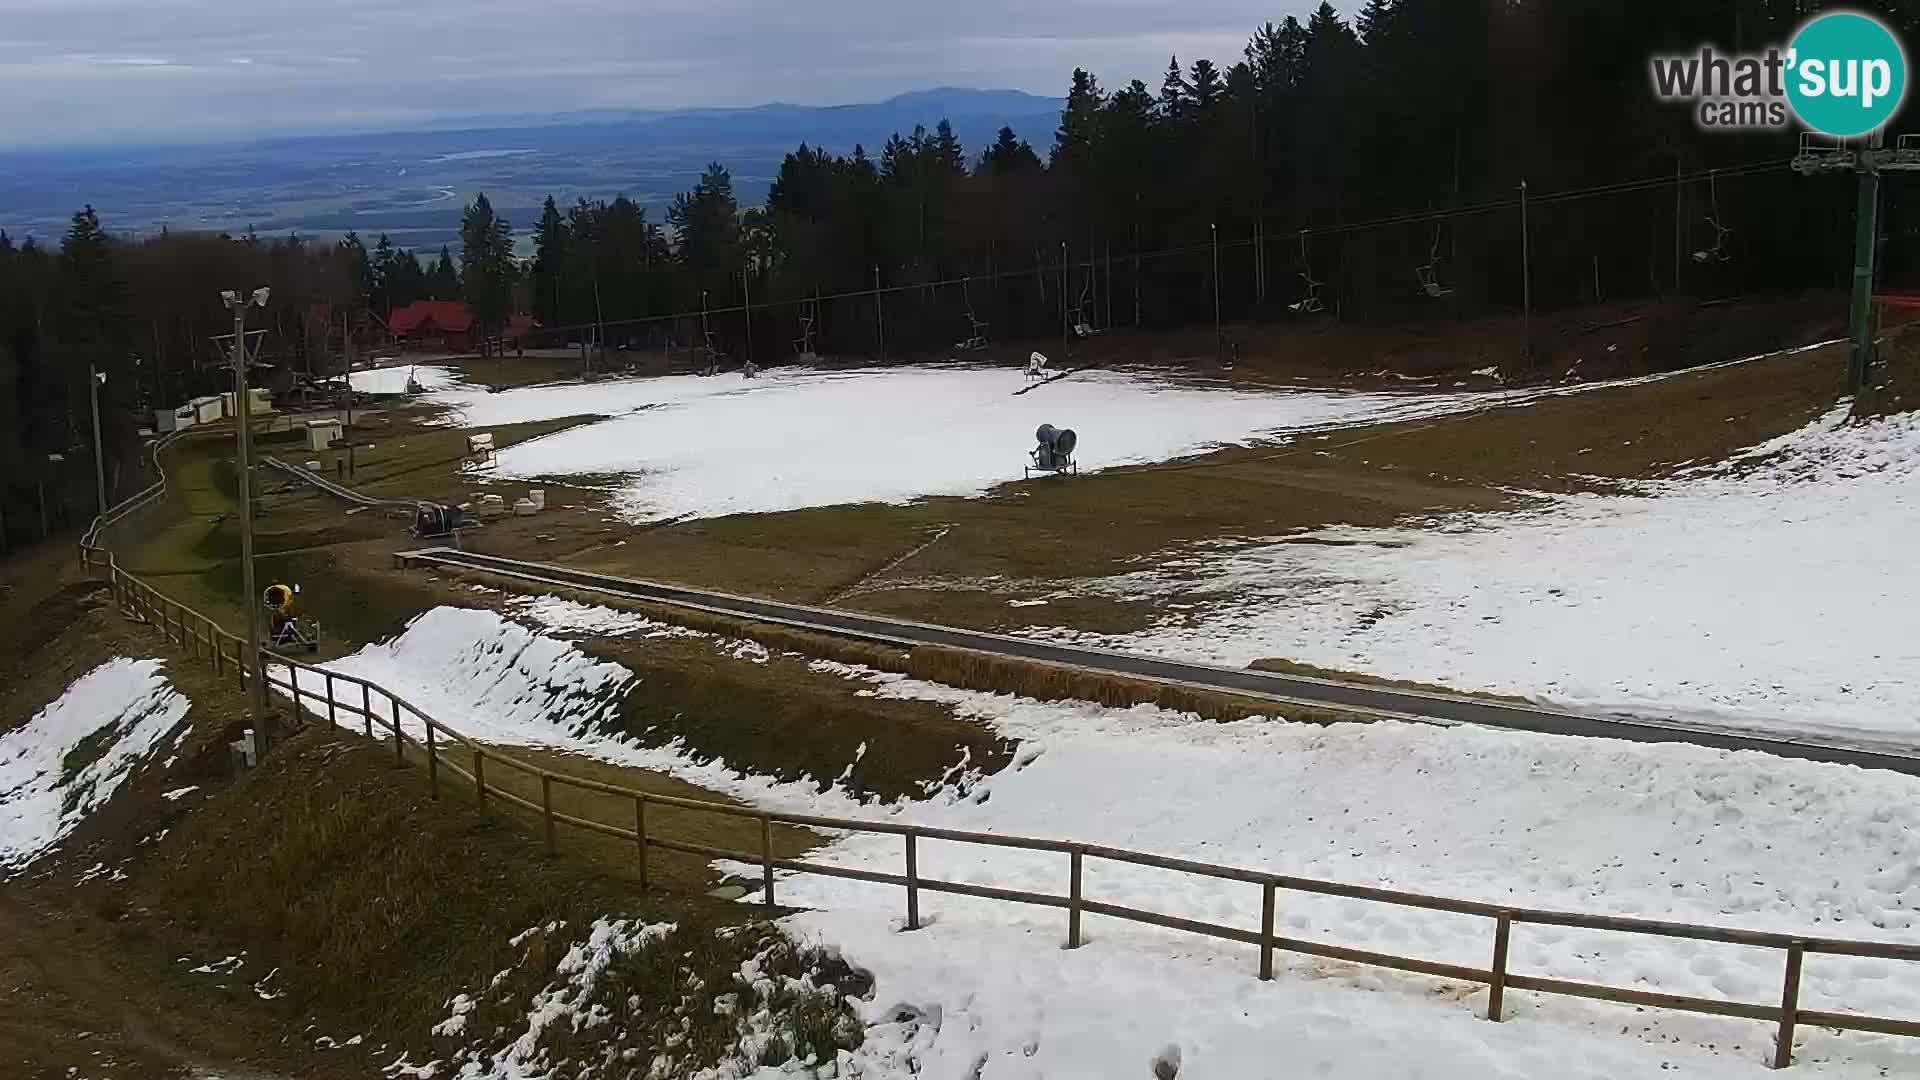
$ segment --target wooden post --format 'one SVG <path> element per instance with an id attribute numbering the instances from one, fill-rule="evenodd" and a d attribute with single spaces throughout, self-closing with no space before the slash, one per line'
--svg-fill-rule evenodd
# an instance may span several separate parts
<path id="1" fill-rule="evenodd" d="M 1261 943 L 1259 978 L 1264 981 L 1273 979 L 1273 970 L 1274 935 L 1277 895 L 1277 888 L 1274 882 L 1268 881 L 1263 884 Z"/>
<path id="2" fill-rule="evenodd" d="M 331 670 L 326 670 L 324 683 L 327 699 L 328 718 L 330 725 L 337 724 L 337 711 L 335 699 L 334 676 Z"/>
<path id="3" fill-rule="evenodd" d="M 425 728 L 425 744 L 431 798 L 438 800 L 439 792 L 437 780 L 437 758 L 435 746 L 434 724 L 429 718 L 423 721 Z"/>
<path id="4" fill-rule="evenodd" d="M 247 687 L 247 676 L 243 642 L 236 638 L 234 664 L 239 687 L 244 694 Z"/>
<path id="5" fill-rule="evenodd" d="M 1489 994 L 1487 1019 L 1497 1022 L 1503 1021 L 1503 1002 L 1507 973 L 1511 924 L 1511 916 L 1505 912 L 1496 916 L 1496 929 Z"/>
<path id="6" fill-rule="evenodd" d="M 362 689 L 364 728 L 365 736 L 370 743 L 373 738 L 370 696 L 370 686 L 363 682 Z"/>
<path id="7" fill-rule="evenodd" d="M 763 878 L 765 903 L 770 909 L 775 905 L 772 857 L 771 821 L 769 816 L 763 815 L 761 819 L 761 836 L 763 851 Z"/>
<path id="8" fill-rule="evenodd" d="M 209 643 L 217 679 L 224 674 L 224 652 L 219 643 L 218 633 L 215 629 L 209 628 Z"/>
<path id="9" fill-rule="evenodd" d="M 545 845 L 545 852 L 550 857 L 555 854 L 555 831 L 552 807 L 551 776 L 543 773 L 541 778 L 542 805 Z"/>
<path id="10" fill-rule="evenodd" d="M 290 662 L 288 666 L 290 690 L 293 703 L 293 717 L 296 723 L 299 721 L 302 705 L 300 693 L 297 683 L 297 666 Z M 261 674 L 264 681 L 265 674 L 264 669 Z"/>
<path id="11" fill-rule="evenodd" d="M 909 831 L 905 836 L 905 856 L 907 900 L 907 930 L 917 930 L 919 926 L 917 862 L 917 836 Z"/>
<path id="12" fill-rule="evenodd" d="M 646 815 L 646 800 L 644 794 L 636 794 L 634 800 L 636 840 L 638 852 L 639 878 L 641 890 L 646 890 L 648 886 Z"/>
<path id="13" fill-rule="evenodd" d="M 1079 948 L 1081 941 L 1082 851 L 1077 847 L 1071 850 L 1070 867 L 1069 931 L 1067 949 Z"/>
<path id="14" fill-rule="evenodd" d="M 473 753 L 473 774 L 476 785 L 477 805 L 483 811 L 486 803 L 486 790 L 484 778 L 484 754 L 479 747 L 475 746 Z"/>
<path id="15" fill-rule="evenodd" d="M 1800 978 L 1805 945 L 1796 941 L 1788 948 L 1783 990 L 1780 1021 L 1773 1067 L 1777 1069 L 1788 1067 L 1791 1063 L 1794 1032 L 1797 1020 L 1797 1004 Z"/>
<path id="16" fill-rule="evenodd" d="M 393 735 L 395 748 L 395 766 L 399 767 L 404 765 L 404 741 L 402 737 L 399 703 L 397 698 L 390 699 L 391 705 Z"/>

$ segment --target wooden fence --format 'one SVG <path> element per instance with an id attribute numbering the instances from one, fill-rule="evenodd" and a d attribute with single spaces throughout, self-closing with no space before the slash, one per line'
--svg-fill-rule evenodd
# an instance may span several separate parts
<path id="1" fill-rule="evenodd" d="M 1250 945 L 1258 950 L 1258 978 L 1272 979 L 1276 952 L 1291 952 L 1488 986 L 1487 1018 L 1499 1021 L 1508 989 L 1573 996 L 1654 1008 L 1750 1019 L 1776 1025 L 1773 1066 L 1788 1066 L 1797 1025 L 1920 1037 L 1920 1021 L 1803 1009 L 1798 1004 L 1803 960 L 1809 953 L 1920 962 L 1920 945 L 1828 938 L 1518 907 L 1298 877 L 1072 841 L 768 811 L 715 802 L 659 795 L 546 769 L 477 743 L 376 683 L 264 650 L 260 659 L 269 685 L 285 692 L 298 710 L 339 725 L 342 717 L 357 718 L 370 741 L 378 728 L 392 739 L 396 763 L 404 764 L 409 746 L 424 756 L 427 783 L 436 799 L 455 782 L 483 809 L 493 799 L 538 815 L 549 855 L 554 851 L 557 824 L 633 842 L 642 888 L 648 884 L 648 852 L 655 848 L 760 866 L 765 904 L 775 904 L 775 871 L 840 877 L 904 889 L 907 929 L 919 929 L 922 891 L 1065 909 L 1068 949 L 1082 944 L 1082 917 L 1090 913 Z M 1550 926 L 1776 949 L 1782 956 L 1781 994 L 1777 1002 L 1738 1002 L 1545 977 L 1509 970 L 1509 943 L 1515 925 Z M 1282 892 L 1318 894 L 1484 918 L 1491 922 L 1490 964 L 1482 969 L 1283 936 L 1274 927 Z M 1089 859 L 1165 870 L 1259 888 L 1262 914 L 1257 930 L 1101 902 L 1083 892 L 1083 868 Z M 110 552 L 98 545 L 99 521 L 80 545 L 83 565 L 105 570 L 120 609 L 150 623 L 222 673 L 229 663 L 241 688 L 256 665 L 248 663 L 243 639 L 121 569 Z M 1064 856 L 1065 894 L 1038 893 L 923 877 L 917 867 L 921 840 L 1051 852 Z M 772 827 L 777 824 L 851 833 L 894 835 L 902 839 L 902 872 L 897 874 L 774 857 Z M 672 839 L 648 830 L 649 807 L 667 807 L 759 821 L 760 851 L 737 851 Z M 555 785 L 631 801 L 631 823 L 610 823 L 554 810 Z M 538 803 L 488 781 L 488 764 L 539 780 Z M 164 492 L 164 479 L 101 521 L 109 524 Z M 423 739 L 406 733 L 403 712 L 419 723 Z"/>

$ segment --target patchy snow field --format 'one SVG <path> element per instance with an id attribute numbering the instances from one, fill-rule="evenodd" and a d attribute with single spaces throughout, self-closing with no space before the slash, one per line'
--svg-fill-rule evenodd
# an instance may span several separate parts
<path id="1" fill-rule="evenodd" d="M 667 773 L 767 808 L 850 817 L 903 818 L 930 826 L 1066 838 L 1291 874 L 1519 905 L 1920 943 L 1920 779 L 1743 753 L 1394 723 L 1317 727 L 1256 720 L 1220 724 L 1147 707 L 1123 710 L 984 694 L 818 661 L 875 695 L 944 702 L 1021 743 L 1014 764 L 997 776 L 960 775 L 924 799 L 896 805 L 865 804 L 843 790 L 738 774 L 723 761 L 697 762 L 679 745 L 650 749 L 592 731 L 593 717 L 632 675 L 492 613 L 442 608 L 419 618 L 397 640 L 339 661 L 493 742 L 563 748 Z M 1255 981 L 1253 950 L 1089 915 L 1086 950 L 1063 955 L 1064 913 L 923 892 L 927 935 L 889 934 L 905 911 L 899 889 L 831 878 L 782 875 L 780 901 L 819 910 L 794 924 L 840 942 L 881 977 L 873 1022 L 895 1001 L 944 1010 L 949 1022 L 917 1056 L 967 1065 L 982 1052 L 1001 1064 L 982 1076 L 1131 1075 L 1166 1043 L 1208 1066 L 1185 1075 L 1245 1075 L 1246 1062 L 1293 1054 L 1301 1044 L 1340 1068 L 1405 1072 L 1432 1053 L 1431 1075 L 1539 1075 L 1551 1042 L 1597 1076 L 1650 1071 L 1671 1060 L 1693 1076 L 1757 1068 L 1771 1039 L 1765 1024 L 1670 1015 L 1515 992 L 1507 999 L 1517 1022 L 1500 1028 L 1472 1018 L 1484 991 L 1432 994 L 1429 980 L 1288 956 L 1274 985 Z M 1512 941 L 1515 971 L 1760 1003 L 1778 999 L 1782 957 L 1760 949 L 1521 926 Z M 1490 920 L 1284 892 L 1277 922 L 1283 934 L 1441 961 L 1484 966 L 1492 944 Z M 1084 880 L 1088 898 L 1254 929 L 1260 919 L 1260 889 L 1089 859 Z M 1920 1017 L 1920 966 L 1819 955 L 1807 960 L 1801 1006 Z M 918 871 L 928 877 L 1063 895 L 1066 857 L 923 840 Z M 1849 1070 L 1920 1070 L 1920 1046 L 1909 1040 L 1806 1032 L 1801 1055 Z M 548 600 L 520 608 L 522 618 L 618 635 L 662 632 L 641 617 Z M 903 853 L 897 836 L 841 836 L 813 857 L 843 866 L 900 873 Z M 1264 1019 L 1299 1014 L 1319 1036 Z M 1349 1028 L 1321 1025 L 1333 1015 L 1360 1016 Z"/>
<path id="2" fill-rule="evenodd" d="M 62 695 L 21 726 L 0 735 L 0 875 L 24 866 L 60 842 L 96 808 L 108 801 L 132 773 L 185 718 L 191 703 L 168 684 L 160 661 L 118 658 L 105 662 L 71 684 Z"/>
<path id="3" fill-rule="evenodd" d="M 1040 423 L 1073 428 L 1081 438 L 1076 456 L 1083 471 L 1157 462 L 1228 446 L 1277 442 L 1294 433 L 1503 407 L 1599 388 L 1637 385 L 1672 376 L 1662 374 L 1609 382 L 1494 392 L 1250 390 L 1199 378 L 1172 379 L 1149 370 L 1088 371 L 1015 395 L 1027 382 L 1017 369 L 951 365 L 839 370 L 785 367 L 766 370 L 757 378 L 683 375 L 529 387 L 491 394 L 476 386 L 444 390 L 426 399 L 449 408 L 448 422 L 468 429 L 594 414 L 608 419 L 502 450 L 498 474 L 528 480 L 581 474 L 622 476 L 613 498 L 616 510 L 629 521 L 775 511 L 860 502 L 905 502 L 928 496 L 974 496 L 1020 476 Z"/>
<path id="4" fill-rule="evenodd" d="M 678 376 L 527 388 L 496 394 L 460 389 L 432 395 L 465 428 L 597 413 L 611 418 L 500 451 L 498 473 L 527 479 L 577 474 L 617 474 L 626 478 L 613 497 L 617 511 L 630 521 L 774 511 L 857 502 L 902 502 L 933 495 L 972 496 L 1021 475 L 1035 430 L 1042 422 L 1075 429 L 1081 438 L 1077 457 L 1083 471 L 1155 462 L 1229 445 L 1278 439 L 1288 432 L 1441 414 L 1507 401 L 1510 395 L 1288 391 L 1252 392 L 1140 373 L 1086 372 L 1017 396 L 1025 381 L 1014 369 L 944 366 L 837 371 L 771 369 L 757 378 Z"/>
<path id="5" fill-rule="evenodd" d="M 1259 657 L 1281 657 L 1334 669 L 1534 697 L 1559 706 L 1910 744 L 1920 740 L 1920 566 L 1911 555 L 1920 527 L 1920 415 L 1905 414 L 1861 424 L 1846 423 L 1844 408 L 1804 428 L 1671 480 L 1634 484 L 1622 494 L 1552 497 L 1524 512 L 1455 515 L 1406 529 L 1331 529 L 1289 540 L 1176 552 L 1152 569 L 1101 582 L 1102 592 L 1179 598 L 1190 610 L 1168 609 L 1161 623 L 1143 633 L 1084 641 L 1239 666 Z"/>
<path id="6" fill-rule="evenodd" d="M 406 392 L 409 375 L 427 391 L 441 390 L 461 385 L 461 378 L 458 373 L 443 367 L 424 365 L 413 366 L 402 364 L 391 366 L 351 372 L 349 376 L 351 386 L 355 391 L 377 395 L 400 395 Z"/>

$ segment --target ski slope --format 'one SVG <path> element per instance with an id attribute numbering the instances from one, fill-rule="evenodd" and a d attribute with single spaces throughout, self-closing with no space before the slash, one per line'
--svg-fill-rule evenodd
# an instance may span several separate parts
<path id="1" fill-rule="evenodd" d="M 777 511 L 860 502 L 905 502 L 930 496 L 974 496 L 1021 475 L 1040 423 L 1074 428 L 1080 436 L 1078 462 L 1083 471 L 1162 461 L 1226 446 L 1279 440 L 1296 431 L 1444 414 L 1507 400 L 1505 394 L 1381 393 L 1318 391 L 1250 391 L 1138 372 L 1083 372 L 1018 397 L 1023 381 L 1015 370 L 954 365 L 832 371 L 798 368 L 771 369 L 754 379 L 687 375 L 525 388 L 496 394 L 466 390 L 437 392 L 429 399 L 451 409 L 449 422 L 472 428 L 595 413 L 609 418 L 500 451 L 498 474 L 530 479 L 580 474 L 621 476 L 612 500 L 617 513 L 631 521 Z"/>
<path id="2" fill-rule="evenodd" d="M 1818 421 L 1721 462 L 1610 495 L 1541 496 L 1538 507 L 1514 513 L 1462 514 L 1390 529 L 1334 528 L 1310 535 L 1172 552 L 1148 569 L 1098 582 L 1094 590 L 1161 601 L 1158 622 L 1145 632 L 1115 637 L 1076 635 L 1082 642 L 1239 666 L 1261 657 L 1282 657 L 1327 668 L 1523 696 L 1571 709 L 1630 712 L 1769 731 L 1911 745 L 1920 741 L 1920 565 L 1911 556 L 1912 538 L 1920 534 L 1920 416 L 1908 414 L 1849 424 L 1845 405 Z"/>
<path id="3" fill-rule="evenodd" d="M 639 637 L 664 631 L 641 617 L 549 599 L 517 607 L 522 624 L 493 612 L 443 608 L 419 617 L 399 638 L 336 662 L 337 669 L 369 676 L 493 743 L 554 748 L 663 772 L 765 808 L 972 830 L 1052 836 L 1299 875 L 1499 903 L 1920 943 L 1920 779 L 1743 753 L 1395 723 L 1318 727 L 1259 720 L 1220 724 L 1148 707 L 1120 709 L 979 693 L 818 661 L 872 695 L 941 702 L 1020 743 L 1013 765 L 991 777 L 960 770 L 925 798 L 890 806 L 862 801 L 836 785 L 778 782 L 672 744 L 650 749 L 596 730 L 595 717 L 622 693 L 645 693 L 619 665 L 593 660 L 542 626 Z M 1221 1075 L 1303 1038 L 1334 1064 L 1414 1064 L 1422 1053 L 1451 1054 L 1510 1075 L 1535 1075 L 1551 1045 L 1592 1055 L 1589 1076 L 1683 1059 L 1697 1076 L 1760 1062 L 1771 1037 L 1765 1025 L 1645 1012 L 1523 994 L 1509 996 L 1518 1023 L 1498 1027 L 1472 1019 L 1484 991 L 1433 996 L 1431 981 L 1287 956 L 1274 985 L 1253 980 L 1253 950 L 1089 916 L 1086 948 L 1064 956 L 1061 912 L 925 893 L 926 937 L 890 933 L 905 912 L 898 889 L 837 879 L 782 875 L 780 902 L 815 910 L 794 925 L 841 943 L 882 978 L 874 1015 L 895 1001 L 970 1018 L 935 1034 L 922 1057 L 968 1063 L 977 1051 L 1006 1062 L 1007 1075 L 1100 1075 L 1098 1068 L 1141 1069 L 1146 1051 L 1172 1042 L 1217 1064 L 1201 1075 Z M 1514 971 L 1716 998 L 1769 1002 L 1779 994 L 1779 954 L 1739 947 L 1529 926 L 1514 931 Z M 1484 965 L 1492 938 L 1489 920 L 1300 894 L 1284 894 L 1278 927 L 1289 935 L 1446 962 Z M 1089 898 L 1251 928 L 1259 926 L 1259 888 L 1089 860 L 1084 889 Z M 1920 966 L 1822 955 L 1807 960 L 1801 1006 L 1920 1017 Z M 1003 888 L 1064 893 L 1064 856 L 926 841 L 919 848 L 922 875 Z M 1900 1040 L 1806 1034 L 1808 1053 L 1841 1070 L 1920 1069 L 1920 1047 Z M 902 854 L 897 836 L 839 836 L 812 857 L 836 865 L 899 873 Z M 1344 1039 L 1232 1021 L 1296 1011 L 1305 1017 L 1360 1014 L 1393 1026 L 1390 1040 L 1373 1039 L 1357 1022 Z M 1032 1040 L 1051 1048 L 1038 1065 L 1021 1050 Z M 1123 1034 L 1094 1048 L 1095 1029 Z M 713 638 L 718 663 L 735 644 Z"/>

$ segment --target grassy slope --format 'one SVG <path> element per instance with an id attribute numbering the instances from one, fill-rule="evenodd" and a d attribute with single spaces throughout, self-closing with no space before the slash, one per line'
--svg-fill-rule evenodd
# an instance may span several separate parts
<path id="1" fill-rule="evenodd" d="M 56 923 L 67 941 L 58 961 L 0 951 L 0 969 L 33 968 L 0 1010 L 0 1031 L 33 1029 L 36 1047 L 22 1067 L 61 1073 L 65 1063 L 99 1064 L 73 1027 L 113 1028 L 113 1016 L 97 998 L 126 998 L 128 1037 L 113 1036 L 110 1053 L 155 1070 L 184 1061 L 251 1061 L 309 1076 L 360 1075 L 365 1068 L 338 1055 L 314 1054 L 298 1034 L 312 1022 L 340 1038 L 367 1031 L 369 1044 L 427 1050 L 427 1026 L 444 1016 L 448 996 L 514 964 L 507 937 L 556 918 L 575 927 L 606 913 L 677 922 L 695 936 L 749 918 L 753 909 L 704 897 L 714 877 L 702 859 L 658 850 L 651 852 L 652 892 L 637 889 L 632 848 L 565 837 L 559 858 L 542 858 L 537 824 L 524 815 L 496 809 L 484 815 L 452 789 L 433 800 L 417 762 L 402 768 L 358 738 L 317 725 L 288 739 L 253 772 L 229 777 L 223 741 L 248 715 L 234 684 L 113 611 L 105 590 L 80 580 L 70 563 L 33 568 L 53 582 L 0 592 L 8 627 L 5 654 L 16 662 L 0 685 L 0 718 L 11 728 L 58 695 L 67 682 L 111 655 L 165 656 L 171 681 L 191 699 L 195 736 L 173 771 L 147 766 L 28 881 L 1 887 L 9 931 L 37 936 Z M 753 849 L 759 830 L 749 821 L 716 826 L 707 816 L 660 813 L 649 830 L 698 842 Z M 249 965 L 232 980 L 190 975 L 175 958 L 228 956 L 245 949 Z M 127 878 L 75 884 L 77 871 L 98 862 L 122 867 Z M 715 977 L 735 968 L 751 941 L 711 951 Z M 248 987 L 275 966 L 284 998 L 262 1002 Z M 797 854 L 813 842 L 805 833 L 781 831 L 775 838 L 780 855 Z M 45 976 L 69 961 L 95 972 L 85 984 Z M 203 790 L 177 803 L 159 793 L 189 784 Z M 705 793 L 656 779 L 652 789 L 685 796 Z"/>

